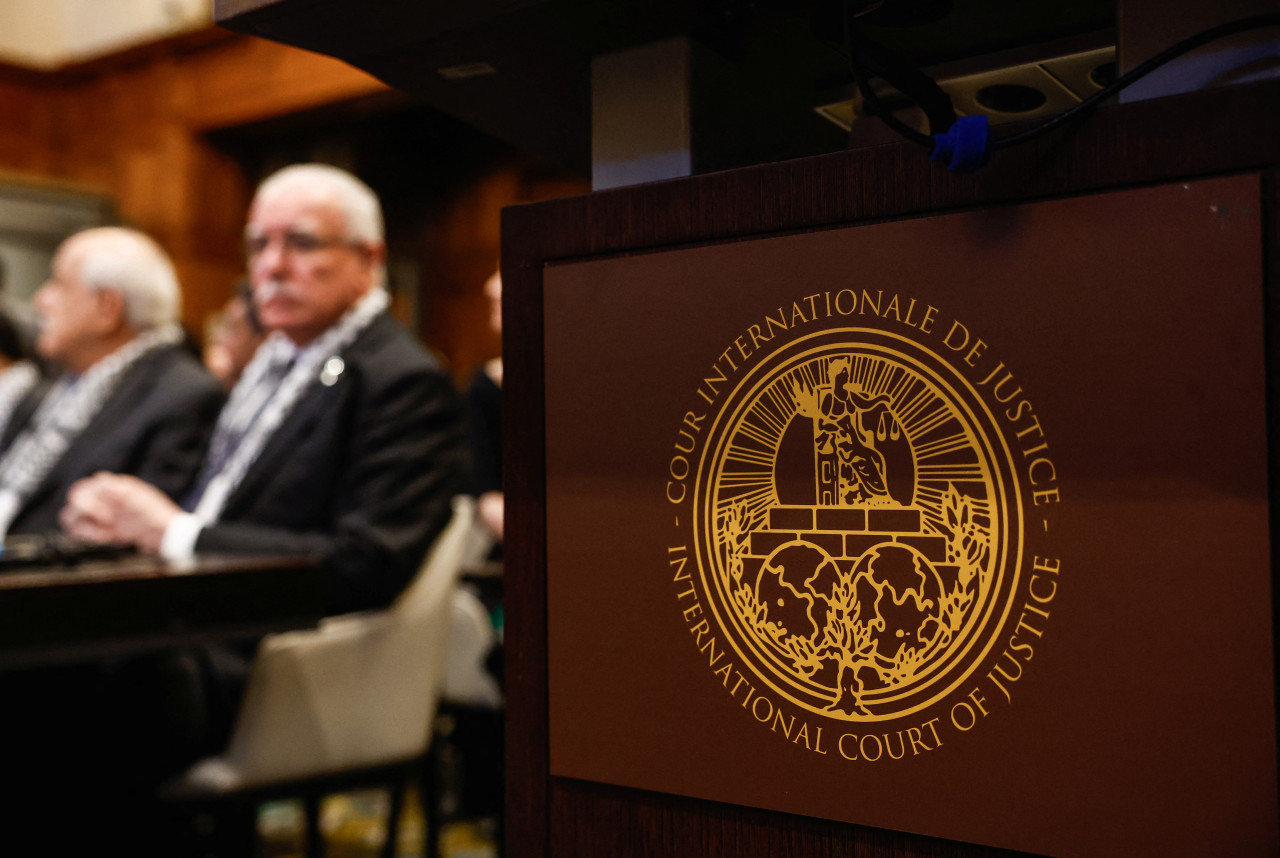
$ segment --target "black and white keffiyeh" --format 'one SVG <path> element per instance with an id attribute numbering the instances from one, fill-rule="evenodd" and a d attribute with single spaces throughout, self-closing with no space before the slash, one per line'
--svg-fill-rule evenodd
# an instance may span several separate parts
<path id="1" fill-rule="evenodd" d="M 340 372 L 340 353 L 388 306 L 389 298 L 384 289 L 376 288 L 368 293 L 322 335 L 300 350 L 280 332 L 274 333 L 264 342 L 246 368 L 219 417 L 205 462 L 192 494 L 184 505 L 191 510 L 202 526 L 217 521 L 227 500 L 272 436 L 300 399 L 305 388 L 315 379 L 335 378 Z"/>
<path id="2" fill-rule="evenodd" d="M 0 462 L 0 536 L 4 535 L 25 502 L 102 408 L 126 371 L 149 352 L 181 342 L 183 331 L 176 325 L 167 325 L 143 333 L 96 363 L 83 374 L 73 377 L 65 375 L 57 381 L 44 398 L 25 429 L 17 436 Z"/>
<path id="3" fill-rule="evenodd" d="M 16 408 L 26 395 L 34 388 L 40 377 L 40 372 L 34 363 L 24 360 L 12 364 L 0 374 L 0 436 L 2 436 L 7 428 Z"/>

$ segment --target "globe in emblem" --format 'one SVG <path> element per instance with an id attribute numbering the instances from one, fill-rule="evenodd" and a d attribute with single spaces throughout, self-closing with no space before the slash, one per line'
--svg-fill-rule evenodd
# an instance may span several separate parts
<path id="1" fill-rule="evenodd" d="M 885 544 L 866 552 L 848 574 L 823 549 L 799 539 L 779 547 L 761 564 L 755 594 L 770 632 L 791 646 L 834 658 L 834 683 L 841 692 L 830 708 L 852 714 L 870 714 L 858 703 L 859 692 L 881 684 L 904 665 L 922 662 L 944 632 L 942 580 L 927 559 L 907 546 Z M 823 644 L 853 629 L 858 644 L 840 658 L 839 648 Z"/>
<path id="2" fill-rule="evenodd" d="M 706 537 L 700 567 L 726 634 L 739 655 L 776 692 L 813 712 L 848 721 L 894 718 L 922 709 L 957 687 L 992 643 L 995 618 L 1007 610 L 1015 581 L 1005 574 L 1011 542 L 1008 450 L 991 445 L 990 414 L 980 419 L 974 404 L 936 364 L 902 350 L 900 337 L 890 345 L 869 342 L 879 334 L 860 330 L 855 342 L 833 332 L 774 356 L 733 391 L 714 429 L 701 464 L 700 500 Z"/>

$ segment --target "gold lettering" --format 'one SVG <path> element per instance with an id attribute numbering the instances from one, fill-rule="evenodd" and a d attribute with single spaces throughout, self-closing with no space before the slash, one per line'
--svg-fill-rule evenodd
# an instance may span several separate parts
<path id="1" fill-rule="evenodd" d="M 891 313 L 897 321 L 902 322 L 899 307 L 899 296 L 895 293 L 892 297 L 884 313 L 884 317 L 888 317 Z"/>
<path id="2" fill-rule="evenodd" d="M 1020 440 L 1025 435 L 1033 431 L 1037 433 L 1040 438 L 1044 438 L 1044 432 L 1038 421 L 1038 416 L 1032 415 L 1032 423 L 1028 427 L 1017 432 L 1015 437 Z"/>
<path id="3" fill-rule="evenodd" d="M 796 737 L 793 741 L 797 744 L 803 739 L 806 750 L 810 750 L 820 755 L 826 755 L 827 751 L 821 748 L 822 732 L 822 726 L 816 727 L 816 737 L 813 746 L 810 748 L 808 725 L 806 721 L 802 726 Z"/>
<path id="4" fill-rule="evenodd" d="M 917 302 L 915 298 L 911 298 L 907 311 L 906 318 L 904 322 L 907 326 L 915 326 L 912 320 L 912 316 Z"/>
<path id="5" fill-rule="evenodd" d="M 717 365 L 713 365 L 713 369 L 717 372 L 717 375 L 704 377 L 702 381 L 702 385 L 697 390 L 698 394 L 709 404 L 713 404 L 719 392 L 716 385 L 727 381 L 728 379 L 724 372 Z"/>
<path id="6" fill-rule="evenodd" d="M 1024 614 L 1028 609 L 1046 619 L 1050 616 L 1048 612 L 1028 604 L 1024 604 Z"/>
<path id="7" fill-rule="evenodd" d="M 991 382 L 1000 371 L 1004 370 L 1004 377 L 993 384 L 991 393 L 994 399 L 1002 404 L 1007 404 L 1016 396 L 1022 393 L 1022 387 L 1020 386 L 1010 392 L 1000 393 L 1006 382 L 1012 382 L 1013 374 L 1005 368 L 1001 361 L 994 372 L 979 384 L 981 386 Z"/>
<path id="8" fill-rule="evenodd" d="M 723 656 L 723 651 L 717 651 L 715 646 L 716 638 L 710 637 L 705 645 L 699 647 L 699 651 L 705 653 L 710 653 L 708 665 L 714 667 L 715 663 Z"/>
<path id="9" fill-rule="evenodd" d="M 1020 615 L 1016 630 L 1021 631 L 1026 631 L 1032 634 L 1037 638 L 1042 638 L 1043 632 L 1029 625 L 1025 619 L 1027 610 L 1031 610 L 1043 614 L 1046 619 L 1048 614 L 1028 604 L 1024 606 L 1024 610 Z"/>
<path id="10" fill-rule="evenodd" d="M 691 428 L 694 432 L 699 432 L 701 427 L 700 425 L 707 415 L 696 415 L 694 412 L 690 411 L 685 414 L 681 425 Z"/>
<path id="11" fill-rule="evenodd" d="M 1011 696 L 1009 692 L 999 680 L 994 677 L 993 672 L 989 672 L 987 676 L 999 689 L 1005 696 L 1007 702 L 1011 702 Z"/>
<path id="12" fill-rule="evenodd" d="M 1022 450 L 1022 455 L 1026 458 L 1049 448 L 1047 442 L 1043 442 L 1033 447 Z"/>
<path id="13" fill-rule="evenodd" d="M 835 306 L 836 312 L 842 315 L 850 315 L 857 310 L 858 302 L 856 293 L 849 289 L 844 289 L 836 294 Z M 852 301 L 847 310 L 841 308 L 841 297 L 847 295 Z"/>
<path id="14" fill-rule="evenodd" d="M 972 707 L 966 702 L 962 700 L 955 704 L 951 710 L 951 719 L 954 726 L 962 732 L 966 732 L 974 727 L 976 724 L 977 717 Z M 967 725 L 962 724 L 957 712 L 963 712 Z"/>
<path id="15" fill-rule="evenodd" d="M 793 306 L 790 320 L 790 324 L 793 328 L 797 323 L 797 319 L 802 323 L 810 321 L 804 315 L 803 311 L 800 307 L 799 303 L 793 301 Z"/>
<path id="16" fill-rule="evenodd" d="M 940 746 L 942 743 L 937 731 L 937 723 L 939 719 L 935 717 L 921 726 L 929 728 L 933 735 L 933 739 L 935 744 L 935 748 Z"/>
<path id="17" fill-rule="evenodd" d="M 1048 490 L 1036 491 L 1032 493 L 1033 501 L 1033 505 L 1038 506 L 1050 503 L 1060 503 L 1059 488 L 1054 488 Z"/>
<path id="18" fill-rule="evenodd" d="M 931 749 L 922 741 L 921 734 L 921 728 L 917 727 L 910 727 L 907 731 L 908 737 L 911 743 L 911 747 L 913 756 L 919 755 L 920 747 L 927 751 Z"/>
<path id="19" fill-rule="evenodd" d="M 877 290 L 876 296 L 874 301 L 866 290 L 862 290 L 862 303 L 860 313 L 865 314 L 867 305 L 871 304 L 874 314 L 880 316 L 880 306 L 883 296 L 883 290 Z"/>
<path id="20" fill-rule="evenodd" d="M 784 717 L 780 707 L 776 713 L 770 730 L 777 733 L 779 725 L 782 725 L 782 733 L 785 738 L 790 738 L 790 733 L 794 726 L 796 717 L 794 714 L 790 716 L 790 721 L 784 721 Z"/>
<path id="21" fill-rule="evenodd" d="M 919 326 L 919 330 L 924 334 L 928 334 L 932 333 L 932 326 L 936 319 L 937 308 L 931 305 L 927 305 L 927 310 Z"/>
<path id="22" fill-rule="evenodd" d="M 692 575 L 688 572 L 684 571 L 687 564 L 688 556 L 683 554 L 669 560 L 669 565 L 676 570 L 676 574 L 673 580 L 676 581 L 689 580 Z"/>
<path id="23" fill-rule="evenodd" d="M 810 318 L 816 321 L 817 317 L 816 300 L 819 296 L 818 294 L 814 294 L 806 297 L 804 300 L 808 302 L 810 313 Z"/>
<path id="24" fill-rule="evenodd" d="M 959 701 L 951 708 L 951 720 L 954 726 L 962 732 L 966 732 L 976 725 L 978 718 L 978 713 L 985 717 L 988 713 L 985 704 L 985 698 L 978 694 L 978 689 L 974 688 L 969 694 L 966 700 Z M 967 721 L 967 725 L 961 724 L 962 720 Z"/>
<path id="25" fill-rule="evenodd" d="M 765 320 L 770 334 L 764 339 L 771 340 L 775 334 L 775 329 L 785 332 L 788 328 L 783 308 L 779 307 L 777 320 L 770 316 L 766 315 Z"/>
<path id="26" fill-rule="evenodd" d="M 993 672 L 999 672 L 1002 677 L 1011 683 L 1019 681 L 1023 674 L 1022 662 L 1016 658 L 1006 649 L 1001 655 L 994 666 Z M 1015 667 L 1016 673 L 1012 675 L 1002 666 L 1001 662 L 1006 659 Z"/>
<path id="27" fill-rule="evenodd" d="M 669 467 L 669 473 L 676 480 L 681 481 L 687 478 L 690 472 L 690 465 L 688 459 L 681 455 L 676 455 L 671 460 Z"/>
<path id="28" fill-rule="evenodd" d="M 751 712 L 754 717 L 762 723 L 767 723 L 772 719 L 774 710 L 772 701 L 763 696 L 757 696 L 751 706 Z M 762 702 L 765 703 L 767 711 L 763 718 L 761 717 L 758 704 Z"/>
<path id="29" fill-rule="evenodd" d="M 943 339 L 943 344 L 952 350 L 957 352 L 962 350 L 967 346 L 970 336 L 966 327 L 957 321 L 953 321 L 951 328 Z M 953 344 L 952 340 L 953 336 L 958 333 L 962 336 L 959 344 Z"/>
<path id="30" fill-rule="evenodd" d="M 1059 558 L 1045 558 L 1035 555 L 1033 558 L 1033 569 L 1036 571 L 1041 571 L 1053 574 L 1059 574 L 1061 562 Z"/>
<path id="31" fill-rule="evenodd" d="M 1056 482 L 1056 469 L 1051 460 L 1044 457 L 1040 457 L 1035 459 L 1028 465 L 1027 469 L 1028 477 L 1032 485 L 1038 486 L 1045 482 Z M 1036 469 L 1043 466 L 1047 466 L 1049 470 L 1049 475 L 1042 480 L 1036 477 Z"/>
<path id="32" fill-rule="evenodd" d="M 1053 580 L 1049 581 L 1051 588 L 1047 596 L 1041 596 L 1036 593 L 1036 582 L 1042 580 L 1041 576 L 1033 574 L 1030 580 L 1028 590 L 1030 596 L 1036 601 L 1042 604 L 1046 604 L 1052 600 L 1056 594 L 1056 590 L 1057 582 Z"/>
<path id="33" fill-rule="evenodd" d="M 1023 414 L 1031 411 L 1032 407 L 1030 401 L 1022 398 L 1013 408 L 1006 410 L 1005 415 L 1008 420 L 1015 422 L 1021 418 Z"/>

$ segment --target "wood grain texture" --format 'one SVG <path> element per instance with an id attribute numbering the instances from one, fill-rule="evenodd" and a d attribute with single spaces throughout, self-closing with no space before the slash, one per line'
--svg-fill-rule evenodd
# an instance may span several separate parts
<path id="1" fill-rule="evenodd" d="M 809 230 L 1244 171 L 1270 171 L 1266 217 L 1268 296 L 1280 275 L 1275 169 L 1280 165 L 1280 85 L 1269 82 L 1136 103 L 1099 112 L 1084 124 L 996 154 L 991 165 L 972 175 L 950 175 L 909 143 L 888 145 L 506 209 L 503 222 L 506 489 L 508 514 L 506 547 L 508 752 L 507 845 L 510 856 L 745 856 L 873 856 L 958 858 L 1002 852 L 933 839 L 551 777 L 548 772 L 546 571 L 542 271 L 547 263 Z M 1268 322 L 1278 318 L 1274 300 L 1269 300 Z M 1272 376 L 1270 400 L 1273 414 L 1277 389 Z"/>
<path id="2" fill-rule="evenodd" d="M 385 85 L 340 61 L 276 44 L 210 28 L 52 72 L 18 72 L 0 67 L 0 98 L 8 119 L 0 128 L 0 170 L 25 183 L 79 188 L 111 197 L 123 222 L 142 228 L 162 243 L 172 256 L 184 289 L 184 323 L 198 332 L 206 315 L 224 303 L 236 278 L 243 273 L 242 230 L 251 190 L 240 163 L 208 140 L 207 132 L 389 91 Z"/>

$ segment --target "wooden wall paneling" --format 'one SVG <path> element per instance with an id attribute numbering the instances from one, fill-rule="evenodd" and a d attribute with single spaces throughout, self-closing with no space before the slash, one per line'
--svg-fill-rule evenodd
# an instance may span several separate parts
<path id="1" fill-rule="evenodd" d="M 387 95 L 388 88 L 369 75 L 337 60 L 255 38 L 229 35 L 212 29 L 50 73 L 11 71 L 0 75 L 0 103 L 9 119 L 0 130 L 0 172 L 10 172 L 26 181 L 68 184 L 112 198 L 122 221 L 151 233 L 171 253 L 184 288 L 184 323 L 198 335 L 205 317 L 225 301 L 235 279 L 243 273 L 240 235 L 252 189 L 237 162 L 210 143 L 205 135 L 214 130 L 355 99 Z"/>
<path id="2" fill-rule="evenodd" d="M 6 120 L 0 124 L 0 169 L 9 172 L 26 174 L 47 172 L 50 167 L 49 158 L 53 117 L 48 109 L 51 93 L 46 87 L 21 83 L 0 79 L 0 108 Z"/>
<path id="3" fill-rule="evenodd" d="M 968 856 L 992 851 L 931 839 L 550 777 L 548 769 L 545 457 L 542 272 L 548 262 L 813 229 L 1218 174 L 1275 168 L 1280 160 L 1280 84 L 1261 83 L 1132 104 L 1100 112 L 1086 124 L 997 154 L 989 166 L 971 175 L 948 174 L 912 145 L 900 143 L 506 209 L 503 219 L 505 438 L 507 517 L 507 854 L 533 858 L 577 856 L 730 855 L 754 858 L 786 854 L 812 856 Z M 1277 278 L 1277 235 L 1273 178 L 1269 229 L 1270 296 Z"/>
<path id="4" fill-rule="evenodd" d="M 371 95 L 389 93 L 389 88 L 370 75 L 339 60 L 256 38 L 245 37 L 230 40 L 183 57 L 183 65 L 190 79 L 189 96 L 182 105 L 182 121 L 193 128 L 202 131 L 224 128 Z"/>
<path id="5" fill-rule="evenodd" d="M 460 388 L 465 386 L 473 369 L 501 352 L 498 336 L 488 328 L 489 310 L 482 291 L 483 284 L 496 268 L 499 254 L 499 228 L 501 207 L 521 200 L 518 168 L 512 164 L 496 170 L 448 201 L 438 215 L 423 227 L 420 236 L 419 258 L 423 260 L 423 300 L 420 309 L 420 326 L 426 341 L 451 357 L 455 382 Z"/>

